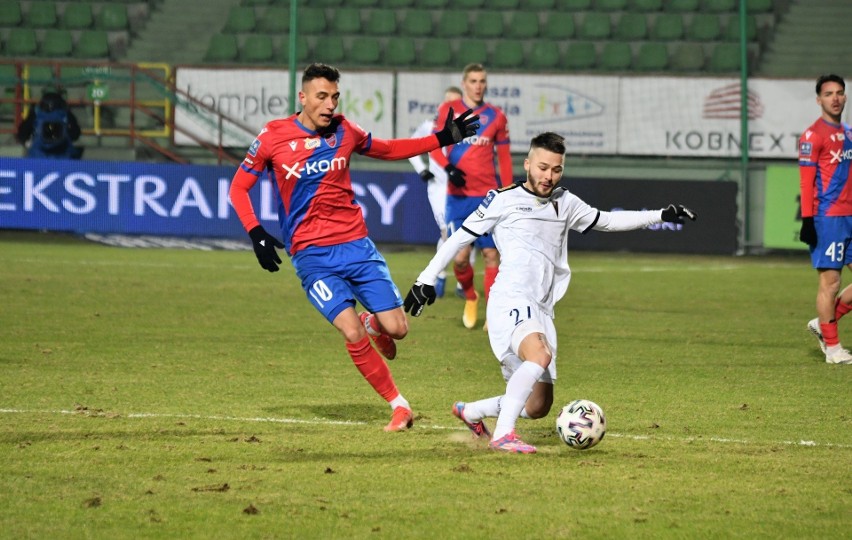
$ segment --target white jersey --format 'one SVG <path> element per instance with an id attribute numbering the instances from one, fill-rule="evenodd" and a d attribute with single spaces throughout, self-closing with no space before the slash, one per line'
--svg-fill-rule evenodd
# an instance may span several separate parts
<path id="1" fill-rule="evenodd" d="M 418 282 L 433 285 L 438 272 L 449 262 L 460 247 L 485 234 L 492 234 L 500 254 L 499 272 L 491 289 L 491 296 L 502 298 L 522 298 L 536 305 L 552 318 L 554 305 L 563 297 L 568 288 L 571 272 L 568 262 L 568 234 L 571 229 L 583 233 L 593 230 L 610 232 L 634 230 L 661 223 L 661 210 L 604 212 L 592 207 L 575 195 L 561 188 L 556 188 L 549 198 L 538 197 L 519 183 L 489 193 L 475 212 L 465 219 L 461 229 L 449 238 L 418 278 Z"/>

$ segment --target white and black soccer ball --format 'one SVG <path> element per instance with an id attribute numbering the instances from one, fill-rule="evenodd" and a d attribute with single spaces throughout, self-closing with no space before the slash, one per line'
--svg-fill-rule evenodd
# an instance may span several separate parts
<path id="1" fill-rule="evenodd" d="M 600 406 L 590 400 L 578 399 L 564 406 L 560 411 L 556 419 L 556 429 L 559 436 L 569 447 L 581 450 L 596 446 L 604 437 L 606 432 L 606 419 Z"/>

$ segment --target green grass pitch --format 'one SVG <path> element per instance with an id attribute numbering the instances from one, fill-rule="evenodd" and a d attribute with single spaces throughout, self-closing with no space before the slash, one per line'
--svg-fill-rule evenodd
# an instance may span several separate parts
<path id="1" fill-rule="evenodd" d="M 602 538 L 848 538 L 852 527 L 852 366 L 827 366 L 804 326 L 813 313 L 817 278 L 805 256 L 751 258 L 572 253 L 573 282 L 557 311 L 559 350 L 556 407 L 545 420 L 520 420 L 518 430 L 540 453 L 530 456 L 497 454 L 474 442 L 450 412 L 451 403 L 500 394 L 505 386 L 483 330 L 466 331 L 461 323 L 462 302 L 450 294 L 416 318 L 391 367 L 399 387 L 415 408 L 415 428 L 407 433 L 383 433 L 391 409 L 359 377 L 337 333 L 309 306 L 288 262 L 277 275 L 260 270 L 251 252 L 113 248 L 64 237 L 4 232 L 0 241 L 0 538 Z M 560 442 L 553 427 L 558 407 L 576 398 L 592 399 L 607 412 L 609 434 L 589 451 L 574 451 Z M 404 293 L 431 256 L 429 249 L 384 249 L 397 284 Z M 852 346 L 852 325 L 843 320 L 839 332 Z"/>

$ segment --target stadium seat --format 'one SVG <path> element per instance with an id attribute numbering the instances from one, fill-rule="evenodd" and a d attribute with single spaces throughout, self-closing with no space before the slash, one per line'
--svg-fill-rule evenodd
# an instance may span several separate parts
<path id="1" fill-rule="evenodd" d="M 238 48 L 236 36 L 233 34 L 214 34 L 211 38 L 204 56 L 204 61 L 213 63 L 220 62 L 227 62 L 236 61 L 238 54 Z"/>
<path id="2" fill-rule="evenodd" d="M 684 13 L 689 13 L 699 11 L 699 0 L 667 0 L 667 4 L 665 7 L 665 11 Z"/>
<path id="3" fill-rule="evenodd" d="M 415 0 L 381 0 L 380 5 L 382 8 L 395 10 L 413 7 L 415 3 Z"/>
<path id="4" fill-rule="evenodd" d="M 701 71 L 704 67 L 706 60 L 704 49 L 702 43 L 684 42 L 678 45 L 670 59 L 670 69 L 681 72 L 694 72 Z"/>
<path id="5" fill-rule="evenodd" d="M 452 9 L 442 10 L 439 16 L 435 30 L 435 35 L 439 37 L 456 38 L 467 35 L 470 31 L 469 24 L 468 12 L 466 11 Z"/>
<path id="6" fill-rule="evenodd" d="M 309 57 L 311 52 L 308 38 L 300 34 L 296 39 L 296 52 L 295 59 L 297 63 L 305 62 Z M 289 62 L 290 46 L 290 35 L 282 36 L 282 38 L 277 57 L 279 61 L 285 63 Z"/>
<path id="7" fill-rule="evenodd" d="M 490 63 L 499 69 L 516 69 L 520 67 L 524 64 L 525 57 L 523 43 L 521 40 L 514 40 L 504 39 L 496 42 L 493 55 Z"/>
<path id="8" fill-rule="evenodd" d="M 539 16 L 537 12 L 529 11 L 516 11 L 511 14 L 507 31 L 507 37 L 517 39 L 529 39 L 538 37 L 539 31 Z"/>
<path id="9" fill-rule="evenodd" d="M 739 44 L 733 43 L 726 43 L 718 43 L 713 47 L 707 67 L 707 70 L 714 73 L 739 71 L 741 67 L 740 56 L 740 49 Z"/>
<path id="10" fill-rule="evenodd" d="M 48 28 L 55 27 L 58 22 L 56 4 L 51 1 L 34 1 L 29 3 L 29 8 L 25 20 L 26 25 L 35 28 Z"/>
<path id="11" fill-rule="evenodd" d="M 360 10 L 352 7 L 346 6 L 333 11 L 333 15 L 329 23 L 329 26 L 332 33 L 347 35 L 354 35 L 360 33 L 362 27 L 360 15 Z"/>
<path id="12" fill-rule="evenodd" d="M 232 6 L 229 11 L 225 22 L 224 31 L 232 33 L 247 33 L 253 31 L 256 25 L 256 20 L 254 8 L 246 6 Z"/>
<path id="13" fill-rule="evenodd" d="M 610 41 L 605 43 L 602 49 L 598 66 L 601 69 L 607 71 L 625 71 L 629 69 L 633 61 L 633 56 L 630 44 L 626 42 Z"/>
<path id="14" fill-rule="evenodd" d="M 740 41 L 740 19 L 739 15 L 729 16 L 725 29 L 722 33 L 722 39 L 726 41 Z M 752 15 L 747 15 L 746 20 L 746 40 L 750 42 L 756 40 L 758 35 L 757 23 L 755 17 Z"/>
<path id="15" fill-rule="evenodd" d="M 563 58 L 562 66 L 567 69 L 578 70 L 586 70 L 591 69 L 597 64 L 597 54 L 595 44 L 589 41 L 574 41 L 569 46 Z"/>
<path id="16" fill-rule="evenodd" d="M 656 16 L 649 35 L 650 39 L 660 41 L 667 41 L 680 40 L 684 34 L 683 16 L 678 13 L 661 13 Z"/>
<path id="17" fill-rule="evenodd" d="M 47 29 L 41 41 L 40 56 L 66 58 L 71 56 L 74 48 L 71 31 L 67 29 Z"/>
<path id="18" fill-rule="evenodd" d="M 240 50 L 239 57 L 241 61 L 252 64 L 257 64 L 270 63 L 273 61 L 274 51 L 272 36 L 268 34 L 252 34 L 247 36 Z"/>
<path id="19" fill-rule="evenodd" d="M 102 5 L 95 19 L 95 26 L 100 29 L 110 31 L 127 30 L 129 27 L 129 22 L 126 5 L 111 3 L 106 3 Z"/>
<path id="20" fill-rule="evenodd" d="M 326 31 L 327 27 L 327 23 L 325 13 L 322 8 L 314 7 L 305 7 L 301 9 L 301 14 L 298 25 L 299 32 L 310 35 L 315 34 L 320 34 Z"/>
<path id="21" fill-rule="evenodd" d="M 705 12 L 712 13 L 728 13 L 737 11 L 738 7 L 738 0 L 701 0 L 701 4 L 700 9 Z"/>
<path id="22" fill-rule="evenodd" d="M 342 37 L 338 35 L 329 35 L 317 41 L 313 51 L 313 55 L 318 61 L 329 64 L 339 64 L 346 58 L 346 49 Z"/>
<path id="23" fill-rule="evenodd" d="M 721 34 L 721 27 L 719 17 L 714 14 L 696 13 L 692 18 L 691 22 L 687 27 L 685 36 L 687 40 L 696 41 L 713 41 L 719 38 Z"/>
<path id="24" fill-rule="evenodd" d="M 256 31 L 263 33 L 276 34 L 285 34 L 289 32 L 290 22 L 290 13 L 288 8 L 279 6 L 269 6 L 257 20 Z"/>
<path id="25" fill-rule="evenodd" d="M 385 47 L 384 60 L 385 65 L 392 68 L 407 68 L 415 64 L 417 57 L 415 44 L 413 39 L 402 36 L 395 36 L 388 39 Z"/>
<path id="26" fill-rule="evenodd" d="M 575 25 L 573 15 L 567 12 L 558 12 L 548 14 L 541 29 L 541 37 L 552 40 L 561 41 L 574 37 L 575 33 Z"/>
<path id="27" fill-rule="evenodd" d="M 486 5 L 485 0 L 453 0 L 448 6 L 454 9 L 475 10 L 482 8 Z"/>
<path id="28" fill-rule="evenodd" d="M 594 0 L 593 6 L 596 11 L 604 11 L 609 12 L 618 11 L 622 11 L 627 9 L 627 0 Z"/>
<path id="29" fill-rule="evenodd" d="M 602 40 L 610 37 L 611 33 L 611 23 L 609 14 L 601 12 L 587 12 L 583 18 L 577 30 L 577 35 L 579 39 L 594 40 Z"/>
<path id="30" fill-rule="evenodd" d="M 663 8 L 663 0 L 630 0 L 630 9 L 634 11 L 641 12 L 660 12 Z"/>
<path id="31" fill-rule="evenodd" d="M 84 30 L 80 33 L 74 53 L 74 57 L 95 59 L 98 58 L 108 58 L 110 55 L 110 50 L 107 32 L 102 30 Z"/>
<path id="32" fill-rule="evenodd" d="M 415 4 L 417 8 L 429 10 L 439 10 L 447 8 L 450 0 L 416 0 Z"/>
<path id="33" fill-rule="evenodd" d="M 443 68 L 447 68 L 452 66 L 453 53 L 449 41 L 445 39 L 431 39 L 425 41 L 422 46 L 419 57 L 419 64 L 424 67 Z"/>
<path id="34" fill-rule="evenodd" d="M 92 4 L 88 2 L 81 2 L 77 3 L 67 3 L 62 18 L 62 26 L 69 29 L 84 29 L 92 27 L 94 23 L 94 18 Z"/>
<path id="35" fill-rule="evenodd" d="M 0 27 L 15 27 L 20 25 L 23 21 L 23 16 L 20 2 L 16 0 L 3 0 L 0 4 Z"/>
<path id="36" fill-rule="evenodd" d="M 348 62 L 358 65 L 374 66 L 381 63 L 381 46 L 377 38 L 370 36 L 360 36 L 353 39 L 352 45 L 347 56 Z"/>
<path id="37" fill-rule="evenodd" d="M 748 0 L 747 7 L 747 13 L 769 13 L 773 11 L 773 0 Z"/>
<path id="38" fill-rule="evenodd" d="M 400 34 L 409 37 L 424 37 L 432 34 L 432 17 L 430 12 L 422 9 L 411 9 L 406 11 L 400 26 Z"/>
<path id="39" fill-rule="evenodd" d="M 613 37 L 619 40 L 627 41 L 631 41 L 644 39 L 647 35 L 647 23 L 645 15 L 641 13 L 624 12 L 619 18 L 614 31 Z"/>
<path id="40" fill-rule="evenodd" d="M 558 9 L 588 9 L 591 5 L 591 0 L 522 0 L 521 5 L 523 9 L 539 10 L 542 11 Z"/>
<path id="41" fill-rule="evenodd" d="M 509 11 L 518 9 L 520 6 L 520 0 L 489 0 L 488 5 L 489 9 L 492 9 L 500 11 Z"/>
<path id="42" fill-rule="evenodd" d="M 488 10 L 480 10 L 473 16 L 472 27 L 472 36 L 480 38 L 499 38 L 504 35 L 503 14 L 500 12 Z"/>
<path id="43" fill-rule="evenodd" d="M 9 30 L 8 39 L 6 45 L 6 51 L 7 55 L 16 56 L 34 56 L 38 50 L 38 42 L 34 29 L 28 27 L 26 28 L 13 28 Z"/>
<path id="44" fill-rule="evenodd" d="M 326 8 L 324 7 L 335 8 L 339 7 L 343 4 L 343 0 L 315 0 L 311 2 L 311 7 Z M 287 6 L 291 4 L 290 0 L 273 0 L 278 3 Z M 300 2 L 299 4 L 300 8 L 302 5 Z"/>
<path id="45" fill-rule="evenodd" d="M 346 0 L 345 5 L 347 7 L 362 8 L 372 8 L 378 6 L 380 0 Z"/>
<path id="46" fill-rule="evenodd" d="M 455 60 L 458 65 L 463 66 L 472 63 L 479 63 L 487 65 L 489 62 L 489 58 L 487 42 L 484 40 L 472 38 L 460 40 Z"/>
<path id="47" fill-rule="evenodd" d="M 638 71 L 663 71 L 668 65 L 668 51 L 665 43 L 652 41 L 648 41 L 642 43 L 639 47 L 634 64 L 634 69 Z"/>
<path id="48" fill-rule="evenodd" d="M 395 35 L 397 30 L 396 12 L 391 9 L 375 9 L 370 12 L 365 25 L 365 31 L 366 35 L 377 36 L 386 36 Z"/>
<path id="49" fill-rule="evenodd" d="M 535 40 L 532 45 L 532 49 L 527 57 L 527 65 L 532 69 L 550 70 L 555 69 L 559 64 L 561 60 L 561 56 L 559 48 L 557 44 L 553 42 L 541 40 Z"/>
<path id="50" fill-rule="evenodd" d="M 267 6 L 273 3 L 275 0 L 241 0 L 240 4 L 247 6 Z"/>

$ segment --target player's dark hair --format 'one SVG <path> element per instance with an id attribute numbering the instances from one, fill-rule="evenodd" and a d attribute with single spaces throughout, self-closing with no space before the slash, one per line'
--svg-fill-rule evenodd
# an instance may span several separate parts
<path id="1" fill-rule="evenodd" d="M 819 76 L 816 82 L 816 93 L 818 96 L 821 92 L 821 89 L 824 83 L 829 82 L 834 82 L 840 85 L 845 91 L 845 82 L 843 78 L 838 75 L 834 74 L 824 74 Z"/>
<path id="2" fill-rule="evenodd" d="M 565 140 L 562 136 L 552 132 L 544 132 L 532 138 L 530 146 L 530 150 L 541 148 L 557 154 L 564 155 L 565 153 Z"/>
<path id="3" fill-rule="evenodd" d="M 333 66 L 321 63 L 312 63 L 305 68 L 302 79 L 302 84 L 318 78 L 323 78 L 331 82 L 339 82 L 340 76 L 339 70 Z"/>
<path id="4" fill-rule="evenodd" d="M 445 89 L 445 94 L 448 93 L 455 93 L 453 94 L 463 95 L 463 93 L 461 89 L 456 86 L 450 86 Z"/>

